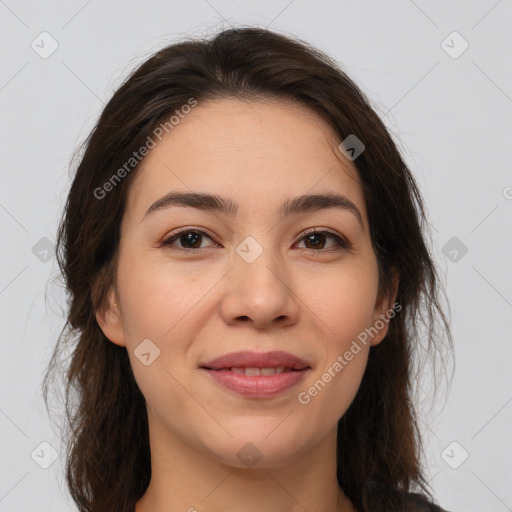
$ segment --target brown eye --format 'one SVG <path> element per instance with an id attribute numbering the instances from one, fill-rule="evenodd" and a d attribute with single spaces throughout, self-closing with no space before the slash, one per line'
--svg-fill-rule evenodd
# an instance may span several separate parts
<path id="1" fill-rule="evenodd" d="M 306 234 L 301 240 L 305 242 L 305 248 L 314 250 L 318 250 L 325 249 L 326 244 L 328 241 L 330 239 L 334 241 L 336 246 L 344 248 L 348 248 L 349 244 L 339 236 L 333 233 L 326 231 L 314 231 Z M 328 249 L 333 247 L 331 245 Z"/>
<path id="2" fill-rule="evenodd" d="M 174 246 L 176 241 L 180 243 L 176 247 L 180 249 L 202 249 L 201 245 L 204 238 L 212 240 L 207 234 L 199 230 L 195 230 L 187 229 L 174 234 L 163 242 L 162 241 L 162 245 L 167 246 Z"/>

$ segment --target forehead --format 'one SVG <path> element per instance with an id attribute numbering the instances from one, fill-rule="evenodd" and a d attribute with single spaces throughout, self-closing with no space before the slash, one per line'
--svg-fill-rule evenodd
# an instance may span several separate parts
<path id="1" fill-rule="evenodd" d="M 235 198 L 241 209 L 257 206 L 264 209 L 291 196 L 336 192 L 342 193 L 356 203 L 365 219 L 364 197 L 355 165 L 344 157 L 337 148 L 339 141 L 330 126 L 314 112 L 297 103 L 278 101 L 243 101 L 231 99 L 223 99 L 200 103 L 178 122 L 146 156 L 131 185 L 128 200 L 129 210 L 136 211 L 138 216 L 156 199 L 173 190 L 212 193 Z"/>

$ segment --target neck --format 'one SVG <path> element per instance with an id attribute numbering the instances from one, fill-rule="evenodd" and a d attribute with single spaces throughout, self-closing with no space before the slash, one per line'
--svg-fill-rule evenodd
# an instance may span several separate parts
<path id="1" fill-rule="evenodd" d="M 355 509 L 338 484 L 336 474 L 336 429 L 331 432 L 308 452 L 298 455 L 284 465 L 276 467 L 261 467 L 257 464 L 251 468 L 242 468 L 230 466 L 207 454 L 178 440 L 165 431 L 152 428 L 150 420 L 150 435 L 152 475 L 150 484 L 145 494 L 136 504 L 135 512 L 167 512 L 174 511 L 199 512 L 204 509 L 210 512 L 228 512 L 242 510 L 246 512 L 304 512 L 355 512 Z"/>

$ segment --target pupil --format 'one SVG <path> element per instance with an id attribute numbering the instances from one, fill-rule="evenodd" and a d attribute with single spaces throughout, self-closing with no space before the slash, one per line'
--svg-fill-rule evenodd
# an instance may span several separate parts
<path id="1" fill-rule="evenodd" d="M 200 241 L 201 235 L 198 233 L 194 232 L 190 232 L 186 234 L 181 236 L 181 241 L 182 245 L 187 246 L 191 246 L 195 248 L 200 245 Z"/>
<path id="2" fill-rule="evenodd" d="M 313 244 L 313 248 L 320 246 L 318 245 L 320 244 L 323 248 L 323 243 L 317 241 L 315 244 L 314 239 L 317 237 L 322 237 L 325 235 L 319 234 L 311 234 L 307 236 L 307 242 L 311 242 Z"/>

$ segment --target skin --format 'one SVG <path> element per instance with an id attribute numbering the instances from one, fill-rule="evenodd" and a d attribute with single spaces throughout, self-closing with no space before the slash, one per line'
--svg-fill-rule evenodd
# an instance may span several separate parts
<path id="1" fill-rule="evenodd" d="M 371 326 L 393 305 L 395 294 L 379 295 L 377 263 L 371 242 L 364 197 L 355 166 L 336 149 L 339 143 L 328 124 L 301 104 L 283 102 L 222 99 L 199 104 L 149 153 L 130 187 L 122 226 L 116 280 L 104 309 L 97 314 L 98 323 L 111 342 L 127 348 L 135 378 L 147 402 L 153 477 L 146 493 L 137 503 L 136 512 L 203 511 L 352 511 L 356 510 L 336 482 L 336 426 L 355 396 L 365 369 L 370 347 L 381 342 L 387 331 L 387 323 L 306 406 L 297 401 L 298 393 L 308 389 L 345 352 L 364 329 Z M 285 350 L 307 360 L 311 368 L 304 381 L 277 396 L 264 399 L 241 397 L 212 381 L 199 365 L 226 353 L 241 350 Z M 240 208 L 235 216 L 175 205 L 144 216 L 151 204 L 171 191 L 209 193 L 232 199 Z M 362 215 L 363 228 L 351 212 L 336 207 L 281 217 L 277 213 L 284 200 L 304 194 L 335 193 L 346 195 L 357 207 Z M 193 249 L 178 238 L 171 247 L 161 244 L 182 227 L 206 232 Z M 350 241 L 350 248 L 339 247 L 331 236 L 317 238 L 320 248 L 307 243 L 304 232 L 312 228 L 330 230 Z M 236 253 L 236 247 L 250 235 L 264 250 L 254 262 L 248 263 Z M 146 367 L 133 352 L 147 338 L 160 350 L 160 355 Z M 253 467 L 246 467 L 236 453 L 250 441 L 262 457 Z"/>

